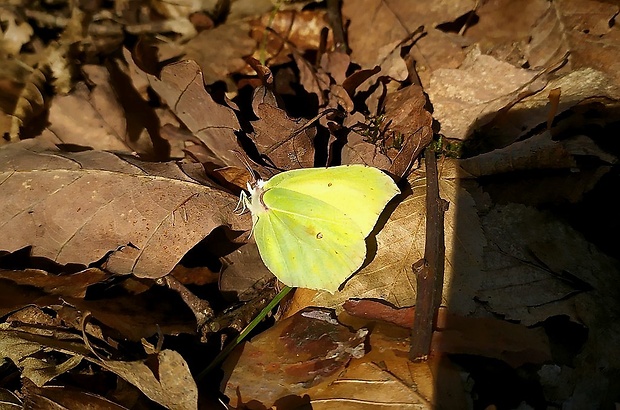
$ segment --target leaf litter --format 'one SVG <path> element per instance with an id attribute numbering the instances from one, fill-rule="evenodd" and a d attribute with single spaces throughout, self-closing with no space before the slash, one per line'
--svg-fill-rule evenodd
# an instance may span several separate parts
<path id="1" fill-rule="evenodd" d="M 233 2 L 229 9 L 216 7 L 215 2 L 173 4 L 156 1 L 133 6 L 121 1 L 75 7 L 15 1 L 0 7 L 0 249 L 0 395 L 7 408 L 197 408 L 437 408 L 612 408 L 620 404 L 620 383 L 617 231 L 620 227 L 611 195 L 618 182 L 617 141 L 619 89 L 617 5 L 596 1 L 453 2 L 343 1 L 342 10 L 315 3 Z M 250 238 L 251 218 L 233 212 L 247 180 L 246 161 L 264 178 L 286 169 L 361 162 L 388 171 L 400 182 L 403 194 L 389 206 L 368 243 L 368 256 L 363 268 L 334 295 L 299 290 L 229 357 L 220 370 L 198 378 L 220 350 L 254 318 L 278 290 Z M 440 196 L 451 203 L 445 215 L 446 259 L 442 301 L 428 359 L 419 363 L 407 359 L 417 295 L 413 266 L 423 257 L 426 226 L 424 150 L 430 143 L 439 156 Z"/>

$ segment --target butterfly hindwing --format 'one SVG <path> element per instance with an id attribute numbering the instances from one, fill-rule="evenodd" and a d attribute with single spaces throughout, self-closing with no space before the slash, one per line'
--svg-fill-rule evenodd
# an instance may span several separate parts
<path id="1" fill-rule="evenodd" d="M 313 197 L 285 189 L 273 188 L 266 191 L 263 199 L 270 211 L 260 215 L 254 227 L 254 235 L 262 258 L 268 268 L 284 283 L 290 286 L 304 287 L 314 289 L 324 289 L 332 292 L 354 272 L 359 268 L 365 259 L 366 247 L 363 233 L 353 220 L 347 217 L 338 209 Z"/>

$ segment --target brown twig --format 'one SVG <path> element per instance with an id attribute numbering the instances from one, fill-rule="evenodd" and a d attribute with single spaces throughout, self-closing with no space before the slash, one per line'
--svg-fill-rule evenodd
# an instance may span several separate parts
<path id="1" fill-rule="evenodd" d="M 443 283 L 445 259 L 444 222 L 444 215 L 448 207 L 448 202 L 440 198 L 439 191 L 437 164 L 434 151 L 431 147 L 427 147 L 425 151 L 426 177 L 426 234 L 424 258 L 414 264 L 412 268 L 416 277 L 417 291 L 416 306 L 411 334 L 411 343 L 409 356 L 412 361 L 426 360 L 430 352 L 432 335 L 435 327 L 438 312 L 441 302 Z"/>
<path id="2" fill-rule="evenodd" d="M 334 46 L 335 50 L 344 53 L 348 53 L 348 47 L 344 30 L 342 18 L 341 7 L 341 0 L 327 0 L 327 14 L 330 25 L 332 29 L 334 42 Z"/>
<path id="3" fill-rule="evenodd" d="M 163 285 L 176 292 L 180 295 L 183 300 L 192 311 L 194 313 L 197 323 L 197 327 L 200 328 L 209 320 L 214 316 L 213 310 L 208 302 L 199 298 L 186 288 L 184 285 L 171 275 L 168 275 L 158 280 L 158 284 Z"/>

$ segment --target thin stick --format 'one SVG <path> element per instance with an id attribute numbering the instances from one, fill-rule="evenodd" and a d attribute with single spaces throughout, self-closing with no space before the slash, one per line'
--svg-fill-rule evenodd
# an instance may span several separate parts
<path id="1" fill-rule="evenodd" d="M 444 219 L 445 212 L 448 208 L 448 202 L 440 198 L 439 194 L 438 173 L 435 152 L 428 146 L 425 151 L 426 177 L 426 234 L 424 258 L 412 266 L 413 270 L 416 275 L 417 292 L 413 326 L 411 330 L 411 343 L 409 355 L 411 361 L 418 361 L 425 360 L 430 354 L 432 335 L 436 325 L 438 310 L 441 303 L 445 262 Z"/>

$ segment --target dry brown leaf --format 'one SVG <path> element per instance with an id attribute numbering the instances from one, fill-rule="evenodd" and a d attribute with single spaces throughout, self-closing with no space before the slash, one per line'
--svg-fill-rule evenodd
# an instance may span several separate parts
<path id="1" fill-rule="evenodd" d="M 120 410 L 127 410 L 127 408 L 117 404 L 97 394 L 69 386 L 52 386 L 38 387 L 27 380 L 24 380 L 24 385 L 22 390 L 25 409 L 55 410 L 74 409 Z"/>
<path id="2" fill-rule="evenodd" d="M 0 248 L 12 251 L 31 245 L 33 255 L 45 257 L 62 264 L 75 263 L 87 265 L 107 255 L 107 269 L 112 272 L 155 278 L 169 273 L 183 255 L 215 228 L 238 219 L 232 212 L 238 199 L 218 190 L 199 184 L 174 163 L 150 164 L 104 152 L 89 151 L 73 154 L 48 151 L 33 144 L 20 144 L 4 147 L 0 152 L 0 169 L 2 173 L 2 201 L 0 206 L 2 229 L 10 235 L 0 236 Z"/>
<path id="3" fill-rule="evenodd" d="M 250 289 L 258 282 L 264 282 L 269 279 L 273 278 L 273 274 L 269 271 L 262 261 L 258 252 L 258 249 L 254 242 L 250 242 L 231 253 L 224 258 L 224 266 L 219 283 L 219 290 L 225 294 L 233 293 L 237 298 Z"/>
<path id="4" fill-rule="evenodd" d="M 363 68 L 372 68 L 377 65 L 383 66 L 385 60 L 403 40 L 407 38 L 420 26 L 433 27 L 437 24 L 452 21 L 474 9 L 475 2 L 471 0 L 423 2 L 417 2 L 406 0 L 393 0 L 389 1 L 377 0 L 348 0 L 343 2 L 343 14 L 345 18 L 350 19 L 348 30 L 349 45 L 352 51 L 351 56 L 352 60 Z M 394 64 L 385 64 L 386 68 L 391 68 Z"/>
<path id="5" fill-rule="evenodd" d="M 385 144 L 389 147 L 398 148 L 398 154 L 392 156 L 393 162 L 389 172 L 402 178 L 409 173 L 414 162 L 431 141 L 433 136 L 432 127 L 433 119 L 430 112 L 426 109 L 427 101 L 421 86 L 412 85 L 398 91 L 391 93 L 386 97 L 384 122 L 386 126 L 384 132 Z"/>
<path id="6" fill-rule="evenodd" d="M 342 149 L 341 159 L 343 164 L 356 164 L 356 163 L 369 165 L 384 170 L 389 170 L 392 165 L 390 158 L 382 152 L 382 150 L 373 143 L 370 142 L 368 138 L 363 136 L 356 132 L 351 131 L 347 137 L 347 142 Z"/>
<path id="7" fill-rule="evenodd" d="M 129 361 L 125 362 L 99 359 L 94 361 L 107 370 L 112 372 L 135 386 L 152 400 L 171 410 L 195 410 L 198 405 L 198 389 L 186 362 L 178 352 L 166 349 L 155 355 L 158 364 L 155 370 L 146 365 L 144 361 Z"/>
<path id="8" fill-rule="evenodd" d="M 120 152 L 130 153 L 135 150 L 130 146 L 131 142 L 127 135 L 126 118 L 125 113 L 111 85 L 110 74 L 106 68 L 92 65 L 83 68 L 89 75 L 89 80 L 95 84 L 90 87 L 83 82 L 76 84 L 74 89 L 70 94 L 55 96 L 50 106 L 48 130 L 53 134 L 54 143 L 67 144 L 101 150 L 109 150 Z"/>
<path id="9" fill-rule="evenodd" d="M 529 34 L 531 39 L 527 52 L 527 57 L 531 66 L 546 66 L 554 64 L 567 52 L 571 53 L 568 63 L 561 72 L 566 73 L 586 68 L 602 72 L 611 79 L 609 86 L 617 99 L 620 92 L 620 64 L 615 56 L 619 53 L 620 33 L 617 26 L 612 23 L 617 16 L 620 10 L 618 5 L 600 1 L 576 0 L 569 1 L 555 1 L 550 3 L 546 14 L 537 20 L 537 24 Z"/>
<path id="10" fill-rule="evenodd" d="M 476 355 L 495 358 L 503 361 L 515 368 L 527 363 L 541 364 L 552 360 L 549 341 L 543 328 L 530 329 L 522 325 L 494 318 L 477 318 L 467 317 L 451 314 L 446 308 L 439 308 L 436 325 L 436 330 L 433 334 L 431 348 L 432 354 L 440 355 L 446 353 Z M 415 307 L 403 308 L 396 308 L 375 300 L 361 299 L 345 301 L 344 308 L 348 314 L 362 318 L 367 321 L 381 320 L 411 330 L 414 324 Z"/>
<path id="11" fill-rule="evenodd" d="M 254 52 L 253 57 L 258 60 L 267 62 L 271 67 L 291 61 L 290 54 L 296 59 L 307 50 L 316 50 L 320 48 L 321 30 L 328 28 L 326 12 L 318 8 L 314 10 L 282 10 L 278 12 L 262 14 L 259 19 L 251 21 L 252 29 L 252 37 L 258 46 Z M 331 48 L 331 34 L 327 40 L 326 48 Z M 282 7 L 283 3 L 278 6 Z"/>
<path id="12" fill-rule="evenodd" d="M 17 16 L 13 11 L 8 8 L 0 8 L 0 20 L 3 24 L 4 29 L 0 27 L 0 58 L 4 59 L 6 55 L 17 55 L 23 46 L 29 42 L 34 32 L 32 27 L 28 23 Z"/>
<path id="13" fill-rule="evenodd" d="M 41 270 L 31 269 L 16 271 L 0 270 L 0 278 L 11 280 L 16 284 L 33 286 L 42 289 L 45 293 L 83 298 L 89 285 L 102 281 L 110 275 L 96 268 L 91 268 L 83 271 L 65 275 L 53 275 Z"/>
<path id="14" fill-rule="evenodd" d="M 523 205 L 513 204 L 504 206 L 497 206 L 483 220 L 485 233 L 489 240 L 489 247 L 485 255 L 485 278 L 476 295 L 493 312 L 525 324 L 534 324 L 556 315 L 568 316 L 574 321 L 587 326 L 589 334 L 582 351 L 575 360 L 574 369 L 578 375 L 573 401 L 577 407 L 601 407 L 605 399 L 605 387 L 609 380 L 614 380 L 616 369 L 620 368 L 620 356 L 616 347 L 620 344 L 620 327 L 616 319 L 619 308 L 617 296 L 620 292 L 617 279 L 620 274 L 620 268 L 617 261 L 601 253 L 578 233 L 551 215 Z"/>
<path id="15" fill-rule="evenodd" d="M 518 320 L 528 325 L 540 322 L 554 314 L 568 314 L 573 321 L 583 322 L 586 318 L 575 310 L 575 297 L 586 292 L 581 298 L 591 298 L 602 299 L 615 294 L 613 277 L 619 270 L 612 260 L 599 252 L 584 240 L 579 234 L 557 220 L 553 216 L 522 205 L 512 204 L 504 206 L 497 205 L 483 220 L 485 233 L 489 241 L 489 248 L 485 253 L 485 280 L 477 292 L 478 298 L 486 303 L 492 311 L 505 315 L 507 319 Z M 601 294 L 598 298 L 592 294 L 592 289 Z"/>
<path id="16" fill-rule="evenodd" d="M 268 408 L 284 396 L 304 394 L 311 387 L 334 378 L 353 357 L 360 357 L 364 355 L 364 340 L 367 333 L 366 328 L 355 332 L 339 324 L 330 310 L 315 308 L 308 308 L 282 321 L 238 348 L 227 360 L 224 366 L 226 375 L 222 383 L 222 390 L 230 399 L 233 407 L 252 401 L 261 403 Z M 280 402 L 285 408 L 292 408 Z"/>
<path id="17" fill-rule="evenodd" d="M 197 388 L 186 363 L 177 352 L 170 350 L 164 350 L 155 355 L 158 361 L 158 365 L 156 370 L 151 369 L 142 361 L 121 362 L 92 357 L 91 352 L 84 344 L 83 340 L 72 335 L 55 330 L 52 336 L 43 336 L 13 329 L 7 324 L 0 324 L 0 352 L 3 357 L 8 357 L 23 370 L 23 374 L 41 386 L 47 381 L 72 368 L 83 358 L 97 364 L 121 377 L 140 389 L 147 397 L 170 409 L 189 410 L 197 409 Z M 51 350 L 70 355 L 67 361 L 59 365 L 53 366 L 36 357 L 37 353 Z"/>
<path id="18" fill-rule="evenodd" d="M 108 299 L 88 300 L 73 298 L 65 298 L 66 306 L 59 310 L 58 314 L 67 325 L 80 329 L 82 317 L 86 311 L 97 321 L 93 323 L 93 329 L 86 329 L 96 337 L 106 340 L 101 336 L 102 332 L 106 334 L 111 334 L 117 338 L 137 342 L 143 338 L 147 338 L 159 333 L 163 335 L 194 334 L 196 330 L 196 320 L 189 309 L 170 293 L 152 292 L 146 292 L 138 295 L 132 295 L 120 296 Z M 96 328 L 99 324 L 105 327 L 103 331 Z"/>
<path id="19" fill-rule="evenodd" d="M 550 132 L 544 132 L 525 140 L 516 142 L 506 147 L 459 161 L 460 166 L 468 173 L 477 177 L 513 173 L 522 177 L 485 184 L 485 190 L 497 201 L 519 202 L 533 205 L 558 202 L 565 199 L 574 204 L 581 200 L 584 194 L 593 189 L 603 176 L 612 169 L 608 164 L 617 163 L 617 158 L 601 149 L 587 136 L 581 135 L 558 141 L 553 140 Z M 578 167 L 578 159 L 583 156 L 597 157 L 603 165 L 596 167 L 587 167 L 582 169 Z M 540 170 L 535 174 L 527 171 Z M 524 171 L 527 174 L 517 174 Z M 527 190 L 527 196 L 522 195 Z"/>
<path id="20" fill-rule="evenodd" d="M 0 315 L 4 316 L 12 312 L 14 312 L 28 305 L 45 306 L 61 303 L 59 296 L 50 295 L 39 289 L 26 285 L 18 285 L 14 282 L 6 279 L 0 279 L 0 287 L 2 290 L 2 296 L 0 299 Z"/>
<path id="21" fill-rule="evenodd" d="M 84 356 L 88 356 L 89 352 L 81 341 L 74 336 L 60 331 L 55 331 L 52 336 L 37 335 L 15 329 L 9 323 L 2 323 L 0 327 L 0 354 L 4 357 L 8 358 L 18 367 L 22 370 L 22 374 L 40 386 L 78 365 Z M 60 352 L 69 356 L 65 362 L 55 364 L 45 360 L 38 355 L 50 350 Z"/>
<path id="22" fill-rule="evenodd" d="M 205 89 L 200 68 L 195 61 L 186 60 L 166 66 L 162 70 L 160 79 L 151 75 L 147 76 L 152 87 L 193 134 L 200 139 L 213 154 L 216 165 L 242 165 L 239 160 L 234 154 L 234 150 L 240 150 L 235 133 L 241 128 L 232 108 L 216 103 L 211 96 Z"/>
<path id="23" fill-rule="evenodd" d="M 24 86 L 20 93 L 12 113 L 13 117 L 10 134 L 10 140 L 15 141 L 19 140 L 20 129 L 32 119 L 44 111 L 48 95 L 43 91 L 47 81 L 46 75 L 47 71 L 44 67 L 43 69 L 34 69 L 25 80 Z"/>
<path id="24" fill-rule="evenodd" d="M 492 121 L 499 111 L 513 104 L 522 99 L 526 92 L 531 93 L 541 90 L 544 86 L 544 82 L 538 78 L 542 72 L 517 68 L 508 63 L 497 60 L 493 57 L 481 54 L 475 50 L 469 53 L 468 58 L 459 69 L 439 69 L 434 71 L 427 91 L 434 108 L 433 116 L 441 125 L 440 133 L 451 139 L 465 140 L 478 128 Z"/>
<path id="25" fill-rule="evenodd" d="M 508 62 L 517 67 L 523 66 L 526 61 L 525 53 L 532 38 L 532 33 L 543 15 L 553 8 L 553 4 L 544 0 L 524 0 L 517 2 L 506 0 L 490 0 L 479 4 L 476 10 L 477 22 L 469 26 L 465 32 L 465 36 L 469 41 L 478 44 L 483 53 L 493 56 L 499 60 Z M 562 52 L 557 55 L 550 57 L 549 63 L 555 63 L 565 54 Z M 530 60 L 530 65 L 536 67 L 548 65 L 534 64 Z"/>
<path id="26" fill-rule="evenodd" d="M 550 132 L 544 132 L 523 141 L 516 142 L 504 148 L 498 149 L 469 158 L 460 161 L 460 165 L 470 174 L 477 177 L 532 169 L 542 169 L 569 168 L 576 167 L 576 161 L 567 151 L 561 142 L 553 141 Z"/>
<path id="27" fill-rule="evenodd" d="M 255 143 L 260 153 L 269 158 L 268 163 L 274 164 L 277 168 L 285 170 L 312 167 L 314 163 L 314 147 L 313 140 L 315 132 L 314 126 L 302 129 L 305 125 L 303 120 L 296 120 L 289 117 L 285 111 L 269 103 L 258 103 L 254 105 L 255 114 L 260 118 L 252 123 L 254 131 L 250 136 Z"/>
<path id="28" fill-rule="evenodd" d="M 185 58 L 196 61 L 201 69 L 203 74 L 205 84 L 211 84 L 217 81 L 226 80 L 230 73 L 236 72 L 247 66 L 243 57 L 252 55 L 256 47 L 256 42 L 249 37 L 250 29 L 249 23 L 245 21 L 237 21 L 223 24 L 212 29 L 203 31 L 185 44 Z M 229 81 L 231 86 L 235 84 Z"/>
<path id="29" fill-rule="evenodd" d="M 323 107 L 327 105 L 327 91 L 330 87 L 330 80 L 329 71 L 318 69 L 308 61 L 295 53 L 293 55 L 294 60 L 299 71 L 299 81 L 306 91 L 317 96 L 319 106 Z"/>
<path id="30" fill-rule="evenodd" d="M 427 361 L 420 363 L 412 363 L 408 357 L 408 331 L 403 329 L 399 332 L 384 326 L 373 324 L 374 329 L 369 338 L 370 351 L 362 358 L 352 360 L 344 371 L 339 374 L 337 379 L 323 383 L 311 388 L 307 391 L 313 408 L 320 409 L 343 408 L 347 409 L 372 408 L 427 409 L 443 408 L 450 409 L 467 409 L 465 394 L 458 371 L 449 361 L 439 356 L 431 356 Z"/>
<path id="31" fill-rule="evenodd" d="M 0 401 L 4 407 L 5 406 L 6 410 L 20 410 L 24 408 L 23 403 L 20 397 L 16 394 L 8 389 L 4 388 L 0 388 Z"/>
<path id="32" fill-rule="evenodd" d="M 420 79 L 421 85 L 426 89 L 429 85 L 431 76 L 434 71 L 441 68 L 452 69 L 457 69 L 463 61 L 465 57 L 465 53 L 463 47 L 464 38 L 452 33 L 446 33 L 437 29 L 425 27 L 425 35 L 415 42 L 415 46 L 411 48 L 409 55 L 416 62 L 415 69 L 416 73 Z"/>
<path id="33" fill-rule="evenodd" d="M 584 68 L 569 73 L 549 81 L 545 88 L 538 93 L 528 96 L 517 102 L 506 112 L 500 113 L 485 130 L 495 146 L 500 147 L 510 144 L 529 132 L 535 127 L 546 123 L 549 115 L 549 94 L 552 90 L 559 89 L 561 94 L 559 104 L 557 108 L 556 117 L 576 106 L 591 99 L 603 99 L 620 100 L 620 95 L 611 84 L 611 80 L 605 73 L 589 68 Z"/>
<path id="34" fill-rule="evenodd" d="M 408 179 L 412 191 L 404 190 L 405 199 L 400 202 L 376 237 L 376 255 L 372 241 L 369 253 L 370 262 L 347 281 L 341 291 L 331 295 L 326 292 L 319 292 L 312 303 L 318 306 L 337 307 L 350 298 L 377 298 L 388 301 L 398 307 L 414 305 L 416 296 L 415 281 L 411 265 L 423 257 L 425 234 L 425 177 L 423 171 L 416 171 Z M 455 313 L 466 315 L 475 309 L 473 298 L 475 291 L 480 285 L 480 272 L 482 261 L 482 252 L 486 242 L 471 195 L 458 185 L 458 181 L 447 178 L 440 178 L 440 196 L 450 202 L 445 218 L 446 252 L 446 267 L 443 297 L 443 304 L 448 306 Z M 447 159 L 443 166 L 448 168 L 451 162 Z"/>

